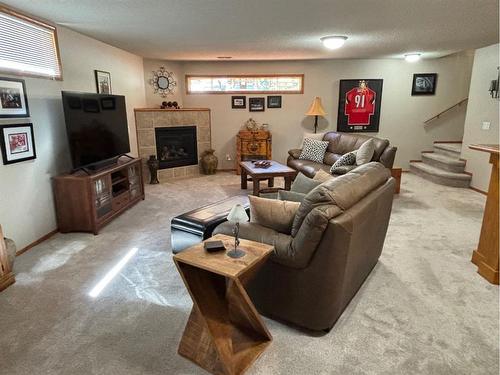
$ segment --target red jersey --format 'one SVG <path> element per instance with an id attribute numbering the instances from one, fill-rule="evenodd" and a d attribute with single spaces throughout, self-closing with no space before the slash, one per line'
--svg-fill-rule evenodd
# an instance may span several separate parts
<path id="1" fill-rule="evenodd" d="M 371 115 L 373 115 L 375 111 L 375 104 L 376 94 L 374 91 L 367 87 L 363 89 L 356 87 L 347 92 L 344 112 L 348 119 L 347 124 L 351 126 L 360 125 L 369 125 Z"/>

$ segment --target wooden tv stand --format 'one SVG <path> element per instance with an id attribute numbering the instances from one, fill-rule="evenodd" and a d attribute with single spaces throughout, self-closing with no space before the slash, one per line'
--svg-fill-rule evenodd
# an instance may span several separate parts
<path id="1" fill-rule="evenodd" d="M 145 197 L 144 192 L 144 184 L 142 174 L 142 164 L 141 159 L 130 159 L 120 158 L 114 165 L 98 171 L 90 175 L 82 171 L 71 174 L 60 175 L 54 178 L 54 190 L 56 210 L 59 231 L 63 233 L 76 231 L 91 232 L 97 235 L 100 229 L 120 214 Z"/>

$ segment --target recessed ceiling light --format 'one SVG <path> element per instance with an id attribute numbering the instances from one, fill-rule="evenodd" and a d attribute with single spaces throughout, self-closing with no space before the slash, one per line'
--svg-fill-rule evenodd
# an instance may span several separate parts
<path id="1" fill-rule="evenodd" d="M 405 54 L 404 57 L 407 62 L 416 62 L 420 60 L 421 56 L 421 54 L 419 53 L 411 53 L 409 54 Z"/>
<path id="2" fill-rule="evenodd" d="M 221 60 L 228 59 L 232 59 L 232 57 L 230 56 L 218 56 L 217 59 L 223 59 Z"/>
<path id="3" fill-rule="evenodd" d="M 323 44 L 326 48 L 334 50 L 339 48 L 343 46 L 348 37 L 344 36 L 326 36 L 326 37 L 319 38 Z"/>

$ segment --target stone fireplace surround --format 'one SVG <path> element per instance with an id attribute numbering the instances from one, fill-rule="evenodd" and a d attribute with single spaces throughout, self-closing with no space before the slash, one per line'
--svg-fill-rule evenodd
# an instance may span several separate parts
<path id="1" fill-rule="evenodd" d="M 211 133 L 210 110 L 206 108 L 164 109 L 142 108 L 137 108 L 135 114 L 138 148 L 139 157 L 143 159 L 143 170 L 145 181 L 149 181 L 149 171 L 147 167 L 146 162 L 150 155 L 157 155 L 156 145 L 155 128 L 186 126 L 196 125 L 198 157 L 199 158 L 203 152 L 211 148 Z M 185 166 L 163 169 L 158 170 L 158 177 L 160 182 L 165 182 L 172 178 L 194 176 L 200 173 L 199 159 L 197 165 Z"/>

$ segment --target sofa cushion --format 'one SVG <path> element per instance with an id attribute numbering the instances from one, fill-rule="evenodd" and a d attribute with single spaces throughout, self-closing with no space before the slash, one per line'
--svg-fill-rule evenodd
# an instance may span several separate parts
<path id="1" fill-rule="evenodd" d="M 300 153 L 299 159 L 305 160 L 309 160 L 320 163 L 323 163 L 324 155 L 329 143 L 325 141 L 320 141 L 308 138 L 305 138 L 301 154 Z"/>
<path id="2" fill-rule="evenodd" d="M 369 139 L 368 141 L 364 142 L 356 152 L 356 165 L 362 165 L 367 163 L 371 161 L 375 150 L 373 139 Z"/>
<path id="3" fill-rule="evenodd" d="M 306 194 L 308 193 L 322 182 L 314 180 L 313 179 L 308 177 L 301 173 L 298 173 L 296 177 L 291 186 L 291 191 Z"/>
<path id="4" fill-rule="evenodd" d="M 281 200 L 296 202 L 302 202 L 302 201 L 306 194 L 291 191 L 283 190 L 279 190 L 278 193 L 278 199 Z"/>
<path id="5" fill-rule="evenodd" d="M 305 132 L 303 136 L 303 138 L 302 145 L 303 145 L 306 138 L 314 139 L 315 140 L 322 141 L 325 134 L 326 134 L 325 132 L 319 133 L 309 133 Z"/>
<path id="6" fill-rule="evenodd" d="M 275 230 L 282 233 L 290 234 L 292 224 L 297 210 L 301 203 L 297 202 L 263 198 L 253 196 L 249 196 L 250 206 L 250 221 Z"/>
<path id="7" fill-rule="evenodd" d="M 349 152 L 359 149 L 362 144 L 371 138 L 374 143 L 374 153 L 372 159 L 378 161 L 385 148 L 389 145 L 389 141 L 386 139 L 372 137 L 361 134 L 339 133 L 335 132 L 327 132 L 324 136 L 324 141 L 328 141 L 329 145 L 327 151 L 335 154 L 339 154 L 343 155 Z"/>
<path id="8" fill-rule="evenodd" d="M 313 162 L 313 161 L 288 158 L 287 165 L 296 170 L 303 173 L 307 177 L 313 178 L 318 170 L 322 169 L 328 172 L 331 166 L 326 164 Z"/>
<path id="9" fill-rule="evenodd" d="M 334 177 L 329 173 L 321 169 L 317 171 L 313 179 L 314 180 L 319 181 L 322 183 Z"/>
<path id="10" fill-rule="evenodd" d="M 356 165 L 356 152 L 350 152 L 344 155 L 333 164 L 330 170 L 331 175 L 332 174 L 344 174 L 342 173 L 338 173 L 337 170 L 340 167 Z"/>
<path id="11" fill-rule="evenodd" d="M 325 154 L 324 158 L 323 163 L 331 166 L 332 165 L 340 158 L 344 155 L 342 155 L 333 153 L 327 151 Z"/>
<path id="12" fill-rule="evenodd" d="M 304 198 L 295 216 L 291 233 L 292 237 L 295 237 L 301 228 L 304 221 L 314 208 L 322 206 L 337 206 L 341 212 L 349 208 L 371 191 L 385 182 L 390 176 L 390 172 L 381 163 L 375 162 L 372 162 L 358 167 L 349 173 L 327 181 L 318 186 L 309 193 Z M 308 227 L 304 229 L 305 231 L 312 229 Z"/>

